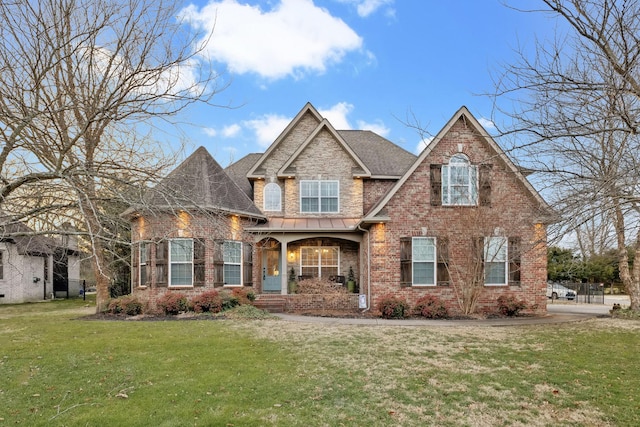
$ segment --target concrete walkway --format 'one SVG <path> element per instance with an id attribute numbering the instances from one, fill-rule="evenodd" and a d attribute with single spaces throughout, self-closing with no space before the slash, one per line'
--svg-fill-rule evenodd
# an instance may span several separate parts
<path id="1" fill-rule="evenodd" d="M 287 321 L 332 325 L 411 326 L 436 326 L 440 327 L 481 326 L 497 327 L 531 325 L 555 324 L 581 321 L 592 318 L 609 316 L 609 312 L 615 302 L 625 307 L 629 307 L 629 296 L 605 296 L 603 304 L 586 304 L 569 301 L 549 301 L 547 305 L 547 316 L 539 317 L 523 317 L 470 320 L 445 320 L 411 319 L 395 320 L 376 318 L 344 318 L 307 316 L 279 313 L 274 313 L 280 318 Z"/>

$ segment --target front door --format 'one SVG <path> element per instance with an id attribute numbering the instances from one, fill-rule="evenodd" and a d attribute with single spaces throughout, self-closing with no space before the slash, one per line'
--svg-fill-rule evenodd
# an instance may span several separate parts
<path id="1" fill-rule="evenodd" d="M 263 253 L 263 292 L 268 293 L 280 293 L 281 289 L 281 280 L 280 276 L 281 272 L 280 248 L 275 248 L 273 249 L 265 249 Z"/>

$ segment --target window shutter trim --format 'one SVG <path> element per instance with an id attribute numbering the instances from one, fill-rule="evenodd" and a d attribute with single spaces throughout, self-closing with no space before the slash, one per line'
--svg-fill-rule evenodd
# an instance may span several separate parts
<path id="1" fill-rule="evenodd" d="M 243 286 L 253 286 L 253 247 L 250 243 L 244 242 L 242 247 L 243 255 Z"/>
<path id="2" fill-rule="evenodd" d="M 160 240 L 155 243 L 156 254 L 155 255 L 155 285 L 158 287 L 166 287 L 168 284 L 168 242 L 165 240 Z"/>
<path id="3" fill-rule="evenodd" d="M 410 287 L 412 284 L 412 237 L 401 237 L 400 240 L 400 287 Z"/>
<path id="4" fill-rule="evenodd" d="M 450 284 L 450 277 L 448 265 L 449 265 L 449 241 L 447 237 L 436 238 L 437 263 L 436 266 L 436 285 L 446 286 Z"/>
<path id="5" fill-rule="evenodd" d="M 433 206 L 442 206 L 442 165 L 436 164 L 430 164 L 430 181 L 431 187 L 430 204 Z"/>
<path id="6" fill-rule="evenodd" d="M 491 173 L 493 165 L 491 164 L 481 164 L 479 168 L 479 202 L 480 206 L 491 206 L 491 194 L 492 190 L 491 181 Z"/>
<path id="7" fill-rule="evenodd" d="M 220 287 L 224 286 L 224 259 L 223 246 L 224 242 L 220 240 L 215 240 L 213 247 L 214 249 L 213 254 L 214 276 L 214 287 Z"/>
<path id="8" fill-rule="evenodd" d="M 193 244 L 194 244 L 193 257 L 193 265 L 194 271 L 193 276 L 194 286 L 205 286 L 205 243 L 204 239 L 194 239 Z"/>
<path id="9" fill-rule="evenodd" d="M 520 286 L 521 282 L 521 237 L 509 237 L 508 242 L 508 249 L 509 257 L 508 264 L 509 272 L 508 270 L 509 286 Z"/>

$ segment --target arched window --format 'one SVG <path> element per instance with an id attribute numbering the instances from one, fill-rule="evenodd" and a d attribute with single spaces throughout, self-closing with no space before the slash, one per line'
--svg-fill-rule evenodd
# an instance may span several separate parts
<path id="1" fill-rule="evenodd" d="M 264 191 L 264 211 L 281 211 L 281 187 L 276 183 L 272 182 L 265 185 Z"/>
<path id="2" fill-rule="evenodd" d="M 477 205 L 478 197 L 478 179 L 477 166 L 471 165 L 467 156 L 461 153 L 457 153 L 450 158 L 449 165 L 442 165 L 442 199 L 443 205 Z"/>

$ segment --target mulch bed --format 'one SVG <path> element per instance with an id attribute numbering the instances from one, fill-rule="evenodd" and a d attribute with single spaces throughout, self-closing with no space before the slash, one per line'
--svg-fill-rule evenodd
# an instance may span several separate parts
<path id="1" fill-rule="evenodd" d="M 227 318 L 222 315 L 213 316 L 206 314 L 187 313 L 176 315 L 140 315 L 134 316 L 122 315 L 118 315 L 106 313 L 97 313 L 77 318 L 77 320 L 85 320 L 90 321 L 94 320 L 103 321 L 168 321 L 202 320 L 224 320 Z"/>

